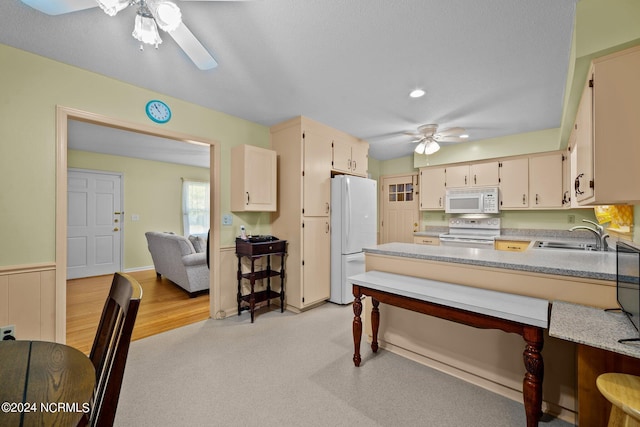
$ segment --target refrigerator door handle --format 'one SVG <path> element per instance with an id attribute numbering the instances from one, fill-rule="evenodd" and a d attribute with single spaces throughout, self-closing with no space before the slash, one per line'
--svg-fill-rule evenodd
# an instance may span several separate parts
<path id="1" fill-rule="evenodd" d="M 349 248 L 349 243 L 351 215 L 351 204 L 350 187 L 350 183 L 348 179 L 345 182 L 346 197 L 347 201 L 346 224 L 345 228 L 346 240 L 346 248 Z"/>

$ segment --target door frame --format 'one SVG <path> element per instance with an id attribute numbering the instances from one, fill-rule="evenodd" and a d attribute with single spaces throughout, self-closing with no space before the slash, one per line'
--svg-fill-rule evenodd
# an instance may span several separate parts
<path id="1" fill-rule="evenodd" d="M 69 171 L 76 172 L 81 172 L 95 174 L 118 176 L 120 179 L 120 203 L 121 211 L 124 204 L 124 174 L 120 172 L 106 171 L 78 168 L 67 168 L 67 175 Z M 120 269 L 124 269 L 124 236 L 126 231 L 124 221 L 124 217 L 120 217 L 120 231 L 119 258 L 118 262 Z M 67 267 L 65 264 L 65 271 Z"/>
<path id="2" fill-rule="evenodd" d="M 55 271 L 55 340 L 62 343 L 66 342 L 66 329 L 67 231 L 67 154 L 68 120 L 74 120 L 159 137 L 172 139 L 183 142 L 210 145 L 210 219 L 211 231 L 214 237 L 209 242 L 211 256 L 210 293 L 210 317 L 215 318 L 212 314 L 221 311 L 220 248 L 220 146 L 218 141 L 211 139 L 199 137 L 154 126 L 131 122 L 81 110 L 57 105 L 56 110 L 56 229 L 55 246 L 56 250 Z"/>

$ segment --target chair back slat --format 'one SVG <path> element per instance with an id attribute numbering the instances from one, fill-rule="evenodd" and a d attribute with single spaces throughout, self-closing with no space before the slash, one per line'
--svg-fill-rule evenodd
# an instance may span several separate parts
<path id="1" fill-rule="evenodd" d="M 109 295 L 105 304 L 90 354 L 90 358 L 96 370 L 96 387 L 93 399 L 93 403 L 88 422 L 92 426 L 112 426 L 114 421 L 133 329 L 142 295 L 142 289 L 139 283 L 131 277 L 123 273 L 115 273 Z M 135 288 L 139 296 L 132 297 Z"/>

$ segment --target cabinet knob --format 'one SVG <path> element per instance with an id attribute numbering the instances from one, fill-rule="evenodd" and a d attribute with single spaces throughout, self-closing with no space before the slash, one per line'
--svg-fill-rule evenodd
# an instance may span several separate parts
<path id="1" fill-rule="evenodd" d="M 329 202 L 326 202 L 326 213 L 330 213 L 330 206 Z"/>
<path id="2" fill-rule="evenodd" d="M 246 205 L 249 205 L 250 201 L 250 196 L 249 192 L 246 192 L 247 200 Z"/>

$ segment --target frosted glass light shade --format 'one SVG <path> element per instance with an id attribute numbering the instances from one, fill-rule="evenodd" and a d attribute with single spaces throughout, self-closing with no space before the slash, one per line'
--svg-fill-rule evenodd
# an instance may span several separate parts
<path id="1" fill-rule="evenodd" d="M 134 30 L 132 36 L 138 40 L 144 43 L 154 45 L 157 47 L 162 41 L 158 32 L 156 23 L 153 18 L 137 14 L 135 20 Z"/>
<path id="2" fill-rule="evenodd" d="M 98 4 L 103 11 L 110 16 L 114 16 L 120 11 L 124 9 L 129 6 L 130 2 L 129 0 L 97 0 Z"/>

